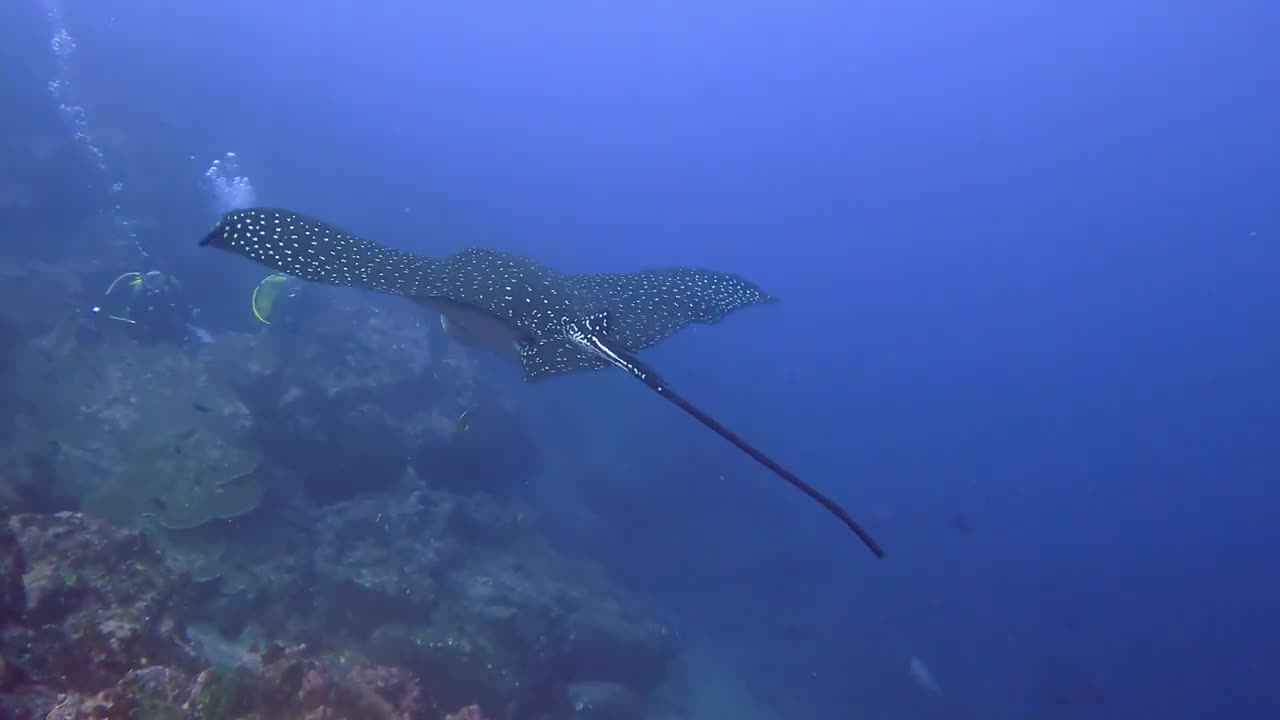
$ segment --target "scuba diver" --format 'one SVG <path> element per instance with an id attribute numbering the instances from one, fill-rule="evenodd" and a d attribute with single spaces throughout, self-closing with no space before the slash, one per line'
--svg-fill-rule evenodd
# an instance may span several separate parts
<path id="1" fill-rule="evenodd" d="M 182 344 L 193 336 L 206 343 L 213 341 L 209 333 L 191 323 L 197 312 L 187 300 L 181 283 L 172 276 L 156 270 L 144 273 L 132 272 L 120 275 L 107 288 L 103 304 L 92 308 L 93 315 L 126 325 L 130 335 L 143 342 Z"/>

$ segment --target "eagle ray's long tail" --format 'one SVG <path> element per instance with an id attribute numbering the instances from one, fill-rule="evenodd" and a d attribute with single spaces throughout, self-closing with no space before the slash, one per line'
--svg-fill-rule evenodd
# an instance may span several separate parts
<path id="1" fill-rule="evenodd" d="M 801 479 L 733 432 L 670 389 L 664 386 L 655 389 L 659 394 L 677 406 L 812 499 L 819 503 L 848 527 L 866 546 L 878 558 L 883 559 L 885 554 L 878 542 L 838 503 Z"/>
<path id="2" fill-rule="evenodd" d="M 885 555 L 883 548 L 860 523 L 855 520 L 844 507 L 782 466 L 670 388 L 662 377 L 629 353 L 614 347 L 613 352 L 626 358 L 634 367 L 643 370 L 642 374 L 632 374 L 638 379 L 660 395 L 681 409 L 825 508 L 851 530 L 877 558 L 883 559 Z"/>

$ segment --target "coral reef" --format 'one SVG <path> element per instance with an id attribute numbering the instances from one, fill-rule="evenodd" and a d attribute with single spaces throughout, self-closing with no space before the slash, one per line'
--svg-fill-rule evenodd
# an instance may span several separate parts
<path id="1" fill-rule="evenodd" d="M 253 422 L 247 410 L 228 389 L 211 380 L 202 363 L 171 347 L 130 343 L 86 345 L 48 338 L 46 343 L 33 343 L 18 353 L 12 370 L 24 380 L 7 385 L 17 407 L 24 409 L 15 419 L 14 446 L 24 449 L 26 459 L 39 458 L 46 473 L 25 472 L 29 486 L 55 479 L 70 495 L 82 496 L 108 494 L 111 518 L 133 525 L 144 512 L 162 512 L 152 499 L 172 498 L 175 523 L 198 523 L 202 505 L 211 493 L 198 488 L 203 483 L 221 484 L 247 473 L 257 461 L 241 442 Z M 190 501 L 191 510 L 180 509 Z"/>
<path id="2" fill-rule="evenodd" d="M 114 526 L 81 513 L 11 515 L 0 529 L 0 618 L 6 618 L 0 637 L 1 716 L 73 718 L 150 717 L 438 718 L 443 710 L 479 702 L 494 718 L 638 718 L 644 697 L 665 672 L 675 649 L 668 634 L 627 614 L 616 595 L 608 595 L 565 560 L 537 553 L 537 573 L 496 552 L 462 563 L 456 550 L 427 558 L 442 564 L 426 573 L 433 585 L 408 585 L 396 564 L 400 537 L 343 557 L 332 544 L 317 548 L 309 609 L 280 597 L 270 601 L 294 617 L 273 630 L 296 644 L 287 650 L 268 641 L 265 651 L 225 644 L 214 653 L 216 639 L 191 624 L 209 614 L 198 583 L 172 569 L 140 531 Z M 354 507 L 325 537 L 339 547 L 368 517 Z M 381 527 L 385 534 L 431 504 L 419 498 L 419 505 Z M 427 517 L 425 534 L 441 526 Z M 365 499 L 369 513 L 377 503 Z"/>
<path id="3" fill-rule="evenodd" d="M 520 496 L 541 461 L 516 403 L 478 377 L 467 354 L 438 340 L 413 310 L 340 297 L 319 302 L 327 322 L 291 324 L 283 317 L 262 334 L 225 333 L 199 353 L 115 337 L 82 343 L 71 324 L 23 322 L 0 370 L 0 438 L 0 565 L 0 718 L 368 718 L 481 720 L 541 720 L 639 720 L 673 670 L 678 643 L 646 602 L 614 584 L 599 568 L 566 557 L 545 542 Z"/>
<path id="4" fill-rule="evenodd" d="M 251 453 L 210 433 L 192 429 L 149 439 L 145 447 L 136 448 L 124 465 L 106 485 L 86 498 L 84 506 L 99 515 L 121 524 L 132 524 L 147 517 L 165 530 L 186 530 L 197 528 L 213 520 L 237 517 L 256 509 L 262 502 L 263 490 L 252 474 L 258 464 Z"/>
<path id="5" fill-rule="evenodd" d="M 207 669 L 193 675 L 154 665 L 129 672 L 114 685 L 92 695 L 69 693 L 46 715 L 47 720 L 113 720 L 117 718 L 163 718 L 167 720 L 209 720 L 217 718 L 248 720 L 422 720 L 440 716 L 424 706 L 415 678 L 401 670 L 373 665 L 359 658 L 327 656 L 309 657 L 304 647 L 286 648 L 276 645 L 232 670 Z"/>
<path id="6" fill-rule="evenodd" d="M 406 667 L 422 678 L 425 692 L 446 706 L 478 701 L 498 717 L 535 717 L 534 712 L 568 712 L 574 682 L 610 684 L 635 698 L 647 697 L 668 672 L 676 651 L 674 636 L 642 609 L 645 603 L 612 585 L 593 568 L 574 563 L 551 550 L 509 510 L 503 515 L 496 501 L 485 496 L 457 496 L 409 478 L 393 492 L 370 494 L 322 508 L 308 537 L 313 547 L 307 562 L 285 569 L 278 558 L 266 558 L 254 574 L 274 579 L 260 588 L 243 612 L 218 611 L 221 618 L 240 617 L 242 624 L 223 623 L 227 633 L 242 634 L 254 624 L 269 628 L 269 635 L 327 650 L 356 650 L 380 662 Z M 287 616 L 262 609 L 288 608 Z M 244 602 L 242 595 L 223 602 Z"/>
<path id="7" fill-rule="evenodd" d="M 0 717 L 66 719 L 103 718 L 284 718 L 400 720 L 440 717 L 432 702 L 421 694 L 416 677 L 402 669 L 377 665 L 352 654 L 315 654 L 300 646 L 287 648 L 272 643 L 264 651 L 244 653 L 232 667 L 209 669 L 199 652 L 182 638 L 184 596 L 191 586 L 172 575 L 142 534 L 75 513 L 9 516 L 0 528 L 0 706 Z"/>
<path id="8" fill-rule="evenodd" d="M 11 694 L 21 702 L 27 697 L 43 703 L 50 688 L 60 691 L 91 691 L 111 685 L 137 665 L 153 663 L 194 670 L 200 659 L 178 638 L 175 606 L 181 605 L 184 586 L 173 580 L 163 562 L 139 532 L 115 527 L 78 513 L 9 516 L 0 528 L 0 566 L 6 574 L 0 581 L 6 589 L 3 633 L 0 646 Z"/>
<path id="9" fill-rule="evenodd" d="M 308 316 L 324 316 L 325 323 L 279 321 L 264 336 L 229 338 L 212 349 L 207 363 L 227 386 L 235 389 L 256 420 L 254 440 L 269 462 L 288 469 L 303 481 L 309 498 L 320 503 L 338 502 L 367 491 L 385 490 L 397 482 L 410 462 L 435 484 L 486 490 L 519 487 L 538 468 L 537 452 L 511 406 L 492 386 L 477 379 L 473 363 L 456 348 L 435 341 L 424 318 L 402 303 L 386 308 L 360 294 L 357 301 L 306 299 Z M 466 410 L 475 418 L 466 432 L 460 432 L 455 421 Z M 490 452 L 496 446 L 504 447 L 501 453 Z"/>

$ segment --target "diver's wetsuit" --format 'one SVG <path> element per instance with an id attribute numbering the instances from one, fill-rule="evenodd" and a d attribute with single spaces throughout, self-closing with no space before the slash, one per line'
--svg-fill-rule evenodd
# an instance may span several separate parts
<path id="1" fill-rule="evenodd" d="M 133 321 L 132 333 L 136 338 L 145 342 L 169 342 L 182 343 L 189 335 L 189 322 L 193 313 L 193 307 L 186 301 L 180 285 L 177 281 L 161 273 L 153 271 L 145 275 L 141 284 L 135 289 L 128 306 L 128 318 Z"/>
<path id="2" fill-rule="evenodd" d="M 157 291 L 143 289 L 135 300 L 130 314 L 135 323 L 135 334 L 139 339 L 152 342 L 182 342 L 188 335 L 187 323 L 192 313 L 192 307 L 175 290 Z"/>

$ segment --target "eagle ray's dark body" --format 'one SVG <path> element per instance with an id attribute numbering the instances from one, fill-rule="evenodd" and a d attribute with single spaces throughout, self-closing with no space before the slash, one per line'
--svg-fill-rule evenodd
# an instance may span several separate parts
<path id="1" fill-rule="evenodd" d="M 625 273 L 563 274 L 524 257 L 487 248 L 472 248 L 438 258 L 423 256 L 364 240 L 321 221 L 283 209 L 251 208 L 229 212 L 200 243 L 237 253 L 273 269 L 313 282 L 362 288 L 407 297 L 446 315 L 467 316 L 508 331 L 527 381 L 535 381 L 563 374 L 614 366 L 627 371 L 834 513 L 878 556 L 884 556 L 878 545 L 842 508 L 675 393 L 658 374 L 634 356 L 693 323 L 715 323 L 739 309 L 776 301 L 753 283 L 735 274 L 685 267 Z"/>

